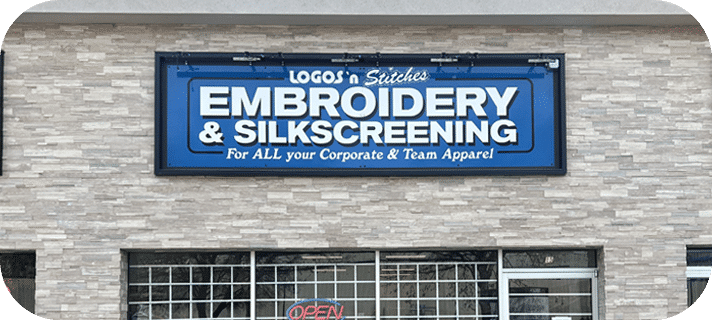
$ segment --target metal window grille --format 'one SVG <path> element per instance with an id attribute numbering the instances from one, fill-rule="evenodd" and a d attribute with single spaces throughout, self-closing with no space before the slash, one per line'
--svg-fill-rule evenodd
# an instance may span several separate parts
<path id="1" fill-rule="evenodd" d="M 167 260 L 148 254 L 129 262 L 128 304 L 129 320 L 183 319 L 287 320 L 287 309 L 296 303 L 311 299 L 327 299 L 343 305 L 346 320 L 461 319 L 465 320 L 486 319 L 529 317 L 532 312 L 517 312 L 517 303 L 527 307 L 542 305 L 544 299 L 566 299 L 580 301 L 581 310 L 562 312 L 581 320 L 597 318 L 596 268 L 522 269 L 502 269 L 502 250 L 496 251 L 389 252 L 351 253 L 327 254 L 261 253 L 258 261 L 255 252 L 241 253 L 204 255 L 212 259 L 195 259 L 200 254 L 180 253 Z M 576 290 L 560 289 L 568 286 L 556 285 L 556 279 L 588 279 L 585 286 L 580 280 Z M 534 310 L 537 315 L 553 315 L 561 312 Z M 519 279 L 540 279 L 546 283 L 528 282 Z M 555 288 L 555 292 L 535 291 L 541 288 Z"/>
<path id="2" fill-rule="evenodd" d="M 402 263 L 382 263 L 380 268 L 381 288 L 381 319 L 388 320 L 413 319 L 440 319 L 444 318 L 463 319 L 495 319 L 499 316 L 497 310 L 497 262 L 439 262 L 435 263 L 426 261 L 421 263 L 406 262 Z"/>
<path id="3" fill-rule="evenodd" d="M 250 264 L 204 265 L 189 265 L 133 265 L 129 267 L 130 279 L 128 288 L 130 320 L 177 319 L 217 319 L 250 320 Z"/>
<path id="4" fill-rule="evenodd" d="M 316 298 L 336 300 L 344 306 L 344 314 L 348 320 L 381 319 L 385 320 L 450 318 L 455 319 L 497 319 L 497 261 L 447 261 L 395 262 L 376 259 L 375 262 L 310 262 L 302 260 L 289 263 L 212 264 L 129 264 L 128 300 L 130 320 L 177 319 L 285 320 L 287 309 L 296 302 Z M 251 317 L 251 304 L 254 295 L 255 314 Z"/>
<path id="5" fill-rule="evenodd" d="M 295 264 L 279 264 L 257 265 L 256 298 L 256 320 L 281 319 L 287 319 L 286 312 L 291 305 L 299 301 L 318 298 L 337 301 L 343 305 L 346 319 L 375 319 L 375 281 L 373 274 L 375 263 L 297 263 Z M 370 278 L 366 275 L 370 273 Z"/>

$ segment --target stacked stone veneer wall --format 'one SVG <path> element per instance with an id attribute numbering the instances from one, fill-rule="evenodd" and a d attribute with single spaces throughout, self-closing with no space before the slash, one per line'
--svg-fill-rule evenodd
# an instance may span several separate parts
<path id="1" fill-rule="evenodd" d="M 601 319 L 664 319 L 686 309 L 685 245 L 712 245 L 712 54 L 703 29 L 695 27 L 410 27 L 387 26 L 321 27 L 172 25 L 71 25 L 15 24 L 4 38 L 5 62 L 3 174 L 0 178 L 0 250 L 35 250 L 37 254 L 36 314 L 51 319 L 125 319 L 125 249 L 363 248 L 462 247 L 470 248 L 591 247 L 602 249 Z M 474 52 L 486 53 L 565 52 L 568 171 L 567 176 L 335 178 L 297 177 L 154 177 L 154 55 L 155 51 L 266 52 L 356 52 L 409 53 Z"/>

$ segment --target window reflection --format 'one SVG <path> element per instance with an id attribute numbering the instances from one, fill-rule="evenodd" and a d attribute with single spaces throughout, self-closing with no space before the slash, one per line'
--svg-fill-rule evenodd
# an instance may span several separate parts
<path id="1" fill-rule="evenodd" d="M 706 287 L 708 283 L 709 279 L 705 278 L 692 278 L 688 280 L 688 305 L 690 306 L 695 303 L 695 302 L 701 295 Z"/>
<path id="2" fill-rule="evenodd" d="M 694 266 L 712 266 L 712 248 L 691 248 L 687 250 L 687 267 Z"/>
<path id="3" fill-rule="evenodd" d="M 275 319 L 284 319 L 288 308 L 297 302 L 312 299 L 325 299 L 336 301 L 342 306 L 346 319 L 375 319 L 375 254 L 371 252 L 339 252 L 321 253 L 305 252 L 301 253 L 269 252 L 258 252 L 256 256 L 257 280 L 257 294 L 256 298 L 259 305 L 257 315 L 260 320 Z M 276 294 L 272 295 L 268 288 L 276 288 Z"/>
<path id="4" fill-rule="evenodd" d="M 36 258 L 34 253 L 17 252 L 19 253 L 0 253 L 0 268 L 6 289 L 10 292 L 11 296 L 25 309 L 33 313 L 35 308 L 35 296 Z"/>
<path id="5" fill-rule="evenodd" d="M 414 252 L 382 252 L 380 273 L 381 281 L 381 318 L 386 319 L 455 319 L 494 318 L 498 317 L 497 306 L 497 251 L 466 251 Z"/>
<path id="6" fill-rule="evenodd" d="M 182 252 L 180 253 L 132 253 L 128 256 L 130 261 L 128 294 L 129 306 L 129 319 L 135 320 L 154 319 L 203 319 L 220 318 L 249 319 L 249 280 L 250 276 L 249 253 L 196 253 Z"/>
<path id="7" fill-rule="evenodd" d="M 526 251 L 504 251 L 503 256 L 503 267 L 506 268 L 596 268 L 596 250 L 528 250 Z"/>
<path id="8" fill-rule="evenodd" d="M 687 284 L 688 306 L 691 306 L 700 296 L 708 283 L 712 267 L 712 248 L 706 247 L 708 248 L 687 248 L 687 259 L 688 275 Z"/>
<path id="9" fill-rule="evenodd" d="M 376 273 L 375 252 L 255 252 L 255 266 L 250 265 L 249 253 L 190 253 L 130 254 L 128 297 L 129 301 L 129 319 L 224 319 L 248 320 L 250 316 L 251 270 L 254 270 L 255 316 L 258 320 L 284 320 L 288 309 L 297 302 L 312 299 L 326 299 L 338 302 L 342 306 L 347 320 L 374 320 L 376 313 L 376 290 L 380 290 L 380 315 L 383 320 L 434 319 L 494 319 L 498 317 L 498 282 L 497 251 L 381 251 L 379 269 Z M 588 320 L 592 311 L 591 279 L 511 279 L 508 284 L 511 319 L 536 319 L 543 314 L 554 313 L 571 314 L 576 320 Z M 595 251 L 583 250 L 565 251 L 543 250 L 539 251 L 509 251 L 505 253 L 509 265 L 536 267 L 542 265 L 588 266 L 595 263 Z M 380 287 L 376 287 L 376 274 L 379 274 Z"/>
<path id="10" fill-rule="evenodd" d="M 564 316 L 579 316 L 588 314 L 592 316 L 593 313 L 592 280 L 585 278 L 574 278 L 570 279 L 509 279 L 509 313 L 516 315 L 526 314 L 535 318 L 543 314 L 555 313 Z"/>

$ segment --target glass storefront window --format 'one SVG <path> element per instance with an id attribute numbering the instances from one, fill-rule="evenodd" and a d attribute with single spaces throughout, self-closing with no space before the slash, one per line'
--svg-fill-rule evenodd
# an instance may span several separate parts
<path id="1" fill-rule="evenodd" d="M 503 267 L 506 268 L 596 268 L 596 250 L 522 250 L 520 251 L 504 251 L 503 260 Z"/>
<path id="2" fill-rule="evenodd" d="M 700 266 L 703 267 L 708 267 L 712 266 L 712 248 L 692 248 L 687 250 L 687 266 L 690 267 Z"/>
<path id="3" fill-rule="evenodd" d="M 492 319 L 498 317 L 497 280 L 497 251 L 439 251 L 437 252 L 381 252 L 380 277 L 381 319 L 456 319 Z"/>
<path id="4" fill-rule="evenodd" d="M 129 284 L 128 288 L 129 320 L 169 319 L 208 319 L 221 318 L 250 320 L 250 260 L 249 253 L 182 253 L 130 253 L 129 258 Z"/>
<path id="5" fill-rule="evenodd" d="M 687 253 L 687 282 L 688 306 L 691 306 L 700 296 L 708 284 L 709 278 L 712 271 L 712 248 L 688 248 Z"/>
<path id="6" fill-rule="evenodd" d="M 375 252 L 284 253 L 274 252 L 257 252 L 256 257 L 256 319 L 264 320 L 271 319 L 287 319 L 287 310 L 296 303 L 307 300 L 316 300 L 305 303 L 305 306 L 311 305 L 318 308 L 324 300 L 333 301 L 341 305 L 336 311 L 347 319 L 375 319 Z M 319 315 L 320 319 L 328 316 L 328 310 Z M 301 313 L 296 309 L 292 315 L 298 318 Z"/>
<path id="7" fill-rule="evenodd" d="M 529 319 L 558 315 L 569 316 L 577 320 L 590 320 L 596 317 L 595 268 L 580 268 L 592 264 L 590 256 L 596 257 L 594 250 L 566 251 L 508 251 L 486 250 L 430 251 L 299 252 L 221 252 L 129 253 L 128 286 L 128 320 L 176 319 L 291 320 L 420 320 Z M 531 267 L 540 265 L 542 258 L 545 266 L 552 256 L 557 265 L 576 266 L 552 268 L 532 271 Z M 527 266 L 528 268 L 500 268 L 502 257 L 508 257 L 510 265 Z"/>
<path id="8" fill-rule="evenodd" d="M 35 305 L 35 288 L 36 266 L 36 258 L 34 253 L 0 253 L 0 267 L 6 288 L 17 302 L 28 311 L 34 313 Z"/>
<path id="9" fill-rule="evenodd" d="M 708 283 L 709 278 L 689 278 L 687 282 L 688 296 L 688 306 L 691 306 L 701 295 L 705 289 Z"/>

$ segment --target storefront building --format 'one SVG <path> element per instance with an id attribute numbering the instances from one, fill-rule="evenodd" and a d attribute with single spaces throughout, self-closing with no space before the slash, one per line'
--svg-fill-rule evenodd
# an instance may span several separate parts
<path id="1" fill-rule="evenodd" d="M 712 51 L 703 29 L 683 10 L 665 2 L 601 2 L 594 14 L 583 0 L 548 6 L 504 0 L 495 4 L 452 1 L 367 2 L 340 8 L 340 2 L 252 2 L 242 8 L 225 1 L 125 3 L 56 0 L 29 10 L 12 25 L 3 42 L 2 168 L 0 181 L 0 260 L 7 287 L 24 307 L 47 319 L 223 319 L 258 320 L 545 319 L 564 320 L 663 319 L 681 313 L 698 297 L 708 282 L 712 261 Z"/>

